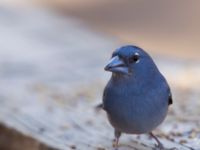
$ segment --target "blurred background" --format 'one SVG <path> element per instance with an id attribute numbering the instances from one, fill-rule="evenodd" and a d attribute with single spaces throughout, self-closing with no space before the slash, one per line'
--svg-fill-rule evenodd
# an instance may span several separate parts
<path id="1" fill-rule="evenodd" d="M 107 122 L 105 115 L 102 111 L 99 116 L 92 111 L 93 106 L 101 101 L 101 96 L 103 88 L 109 78 L 110 74 L 103 71 L 104 66 L 110 57 L 112 51 L 121 45 L 130 44 L 134 44 L 145 49 L 154 58 L 160 69 L 169 82 L 171 86 L 174 99 L 174 106 L 170 109 L 169 116 L 164 124 L 159 128 L 157 132 L 164 140 L 168 140 L 177 144 L 184 145 L 184 148 L 188 148 L 200 149 L 200 121 L 199 117 L 200 113 L 200 66 L 200 47 L 199 43 L 200 39 L 200 2 L 196 0 L 190 1 L 185 0 L 165 1 L 153 0 L 149 1 L 145 0 L 112 0 L 108 1 L 104 0 L 29 0 L 0 0 L 0 102 L 3 107 L 0 111 L 0 121 L 3 126 L 13 128 L 25 135 L 29 135 L 38 141 L 54 147 L 65 149 L 66 145 L 71 148 L 80 146 L 85 149 L 94 149 L 98 147 L 102 148 L 109 149 L 112 137 L 111 128 Z M 22 149 L 28 143 L 18 144 L 14 142 L 19 138 L 11 138 L 14 145 L 10 144 L 2 144 L 0 148 L 5 149 Z M 2 139 L 6 139 L 10 133 L 5 132 L 3 127 L 0 137 Z M 38 132 L 41 128 L 49 131 L 42 134 Z M 101 138 L 107 135 L 109 140 Z M 82 115 L 82 111 L 86 113 L 86 116 Z M 82 131 L 77 133 L 77 128 Z M 93 144 L 88 147 L 92 140 Z M 34 150 L 39 149 L 36 145 Z M 54 140 L 49 140 L 49 136 Z M 87 139 L 84 143 L 82 139 Z M 34 122 L 35 127 L 31 126 Z M 90 137 L 86 136 L 88 133 Z"/>
<path id="2" fill-rule="evenodd" d="M 122 1 L 118 0 L 113 0 L 109 1 L 103 0 L 102 1 L 96 0 L 59 0 L 55 1 L 41 0 L 32 0 L 28 1 L 22 0 L 2 0 L 0 3 L 11 6 L 27 8 L 31 6 L 36 5 L 41 7 L 50 8 L 55 11 L 69 17 L 73 17 L 80 20 L 89 27 L 94 29 L 111 35 L 122 43 L 134 43 L 149 49 L 149 50 L 159 54 L 172 56 L 176 57 L 185 58 L 199 59 L 199 48 L 200 30 L 199 32 L 200 20 L 198 14 L 200 14 L 199 1 L 188 2 L 187 0 L 165 1 L 165 2 L 154 0 L 150 1 L 140 0 L 131 1 L 127 0 Z"/>

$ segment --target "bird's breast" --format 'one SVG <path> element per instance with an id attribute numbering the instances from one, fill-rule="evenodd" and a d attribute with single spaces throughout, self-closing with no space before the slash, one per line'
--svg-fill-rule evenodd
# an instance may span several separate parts
<path id="1" fill-rule="evenodd" d="M 104 101 L 104 107 L 108 115 L 109 120 L 113 127 L 123 132 L 130 133 L 137 133 L 135 134 L 148 132 L 150 131 L 160 124 L 164 119 L 166 115 L 168 107 L 167 102 L 166 104 L 164 100 L 160 100 L 158 99 L 163 99 L 165 97 L 161 95 L 155 96 L 153 91 L 149 92 L 136 89 L 133 88 L 131 89 L 120 87 L 121 88 L 113 87 L 111 88 L 109 87 L 105 89 L 104 94 L 103 103 Z"/>

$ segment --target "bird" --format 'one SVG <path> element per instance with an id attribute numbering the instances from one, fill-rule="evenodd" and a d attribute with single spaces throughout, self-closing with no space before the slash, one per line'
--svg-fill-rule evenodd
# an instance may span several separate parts
<path id="1" fill-rule="evenodd" d="M 163 145 L 158 138 L 154 135 L 152 131 L 163 122 L 167 115 L 169 106 L 173 103 L 171 91 L 168 83 L 164 76 L 161 73 L 155 63 L 151 57 L 146 51 L 139 47 L 134 45 L 126 45 L 117 49 L 113 52 L 110 60 L 104 69 L 112 73 L 111 77 L 108 82 L 104 89 L 102 103 L 97 106 L 98 110 L 100 108 L 104 109 L 107 115 L 108 119 L 110 123 L 114 129 L 114 134 L 115 138 L 114 140 L 113 147 L 117 150 L 119 146 L 119 139 L 122 133 L 129 134 L 147 134 L 151 136 L 157 142 L 156 147 L 160 150 L 165 150 Z"/>

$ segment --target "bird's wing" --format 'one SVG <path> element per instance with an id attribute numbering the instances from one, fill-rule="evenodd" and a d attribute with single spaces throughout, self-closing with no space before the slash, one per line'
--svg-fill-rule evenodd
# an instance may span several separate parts
<path id="1" fill-rule="evenodd" d="M 101 103 L 97 105 L 94 107 L 97 109 L 103 109 L 103 104 Z"/>
<path id="2" fill-rule="evenodd" d="M 168 103 L 169 105 L 173 104 L 173 101 L 171 91 L 169 92 Z"/>
<path id="3" fill-rule="evenodd" d="M 169 86 L 169 85 L 165 79 L 165 85 L 167 90 L 168 96 L 168 105 L 169 105 L 173 104 L 173 100 L 171 90 Z"/>
<path id="4" fill-rule="evenodd" d="M 95 106 L 95 110 L 98 112 L 103 109 L 104 109 L 104 107 L 102 103 L 99 104 Z"/>

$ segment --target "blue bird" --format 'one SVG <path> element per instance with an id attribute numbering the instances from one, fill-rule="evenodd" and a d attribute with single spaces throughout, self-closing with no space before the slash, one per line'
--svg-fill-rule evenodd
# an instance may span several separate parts
<path id="1" fill-rule="evenodd" d="M 166 80 L 160 72 L 151 57 L 142 49 L 136 46 L 128 45 L 129 46 L 124 46 L 118 49 L 113 52 L 112 57 L 108 64 L 105 68 L 106 71 L 112 72 L 112 75 L 104 90 L 103 95 L 103 103 L 98 106 L 103 108 L 106 111 L 109 121 L 114 128 L 115 141 L 113 145 L 118 150 L 118 144 L 121 133 L 132 134 L 141 134 L 148 133 L 151 137 L 155 139 L 158 145 L 156 146 L 161 150 L 165 149 L 158 139 L 152 132 L 156 127 L 162 123 L 165 118 L 167 114 L 169 105 L 172 104 L 172 97 L 170 89 L 168 84 Z"/>

